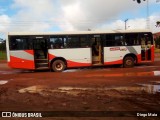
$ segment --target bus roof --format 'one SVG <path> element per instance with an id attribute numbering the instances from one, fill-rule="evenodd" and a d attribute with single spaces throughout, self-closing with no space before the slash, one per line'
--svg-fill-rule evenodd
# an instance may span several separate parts
<path id="1" fill-rule="evenodd" d="M 64 32 L 8 32 L 8 35 L 14 36 L 15 35 L 23 35 L 21 36 L 26 35 L 73 35 L 88 34 L 105 34 L 120 33 L 133 33 L 148 32 L 152 32 L 150 31 L 145 29 L 143 30 L 115 30 L 101 31 L 70 31 L 66 32 L 68 31 Z"/>

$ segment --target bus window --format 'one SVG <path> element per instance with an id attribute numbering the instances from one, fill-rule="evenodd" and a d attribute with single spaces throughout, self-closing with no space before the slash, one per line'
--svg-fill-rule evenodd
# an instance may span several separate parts
<path id="1" fill-rule="evenodd" d="M 124 40 L 124 35 L 122 34 L 116 34 L 118 35 L 114 35 L 114 40 L 113 38 L 115 46 L 124 46 L 125 45 Z"/>
<path id="2" fill-rule="evenodd" d="M 145 44 L 149 43 L 152 44 L 153 44 L 152 35 L 149 33 L 142 33 L 138 36 L 140 36 L 140 39 L 144 39 L 145 40 Z"/>
<path id="3" fill-rule="evenodd" d="M 140 45 L 140 42 L 138 38 L 138 34 L 136 33 L 132 33 L 130 34 L 125 34 L 125 39 L 126 45 L 130 46 L 135 45 Z"/>
<path id="4" fill-rule="evenodd" d="M 107 47 L 114 46 L 113 37 L 113 35 L 109 34 L 106 35 L 106 39 L 105 42 L 106 40 L 105 45 Z"/>
<path id="5" fill-rule="evenodd" d="M 90 47 L 90 42 L 91 41 L 87 40 L 87 36 L 80 36 L 80 40 L 81 48 L 85 48 Z"/>
<path id="6" fill-rule="evenodd" d="M 14 36 L 11 36 L 10 39 L 9 44 L 10 42 L 10 50 L 28 50 L 32 49 L 32 43 L 30 39 L 27 38 L 29 37 L 20 37 L 16 36 L 18 37 Z"/>
<path id="7" fill-rule="evenodd" d="M 63 37 L 62 37 L 54 36 L 56 37 L 51 37 L 50 40 L 50 48 L 53 49 L 60 49 L 64 47 L 63 42 Z"/>
<path id="8" fill-rule="evenodd" d="M 78 36 L 68 36 L 68 37 L 64 44 L 65 44 L 66 48 L 80 48 L 80 41 Z"/>
<path id="9" fill-rule="evenodd" d="M 106 37 L 106 45 L 104 45 L 108 47 L 113 46 L 124 46 L 125 45 L 124 36 L 123 34 L 107 34 Z"/>
<path id="10" fill-rule="evenodd" d="M 140 36 L 140 39 L 142 47 L 143 49 L 146 45 L 149 49 L 153 43 L 152 36 L 151 34 L 147 33 L 142 33 L 138 36 Z"/>

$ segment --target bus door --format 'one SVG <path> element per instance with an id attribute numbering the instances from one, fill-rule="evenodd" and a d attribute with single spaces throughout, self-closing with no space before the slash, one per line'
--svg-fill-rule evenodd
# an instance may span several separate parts
<path id="1" fill-rule="evenodd" d="M 142 34 L 140 34 L 141 46 L 141 60 L 144 61 L 151 61 L 152 51 L 151 49 L 152 45 L 152 38 L 147 32 L 146 34 L 144 33 Z"/>
<path id="2" fill-rule="evenodd" d="M 33 43 L 34 55 L 35 67 L 36 69 L 49 68 L 48 53 L 48 39 L 43 37 L 36 37 L 33 39 Z"/>
<path id="3" fill-rule="evenodd" d="M 103 50 L 101 37 L 100 35 L 94 35 L 91 37 L 92 49 L 92 64 L 95 65 L 102 65 L 103 63 L 102 64 L 103 56 L 102 57 Z"/>

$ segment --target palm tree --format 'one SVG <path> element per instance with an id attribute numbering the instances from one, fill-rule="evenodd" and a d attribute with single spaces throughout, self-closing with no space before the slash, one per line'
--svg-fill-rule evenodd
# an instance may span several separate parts
<path id="1" fill-rule="evenodd" d="M 156 23 L 156 27 L 160 27 L 160 21 L 157 21 Z"/>
<path id="2" fill-rule="evenodd" d="M 137 2 L 138 3 L 140 4 L 141 2 L 141 0 L 136 0 Z M 144 0 L 142 1 L 147 1 L 145 0 Z M 134 0 L 132 0 L 134 1 L 136 1 Z"/>

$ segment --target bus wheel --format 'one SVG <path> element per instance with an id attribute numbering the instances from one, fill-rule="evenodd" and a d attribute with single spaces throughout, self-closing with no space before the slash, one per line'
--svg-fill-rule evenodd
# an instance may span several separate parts
<path id="1" fill-rule="evenodd" d="M 134 58 L 129 56 L 127 57 L 125 57 L 123 65 L 124 68 L 130 68 L 134 66 Z"/>
<path id="2" fill-rule="evenodd" d="M 66 67 L 65 63 L 61 60 L 57 60 L 53 62 L 52 65 L 52 70 L 56 72 L 62 72 Z"/>

